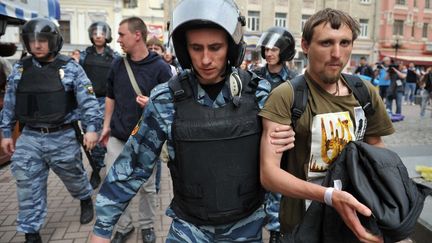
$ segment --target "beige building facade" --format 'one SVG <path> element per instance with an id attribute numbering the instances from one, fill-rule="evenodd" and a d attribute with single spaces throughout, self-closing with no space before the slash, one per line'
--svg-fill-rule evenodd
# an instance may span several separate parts
<path id="1" fill-rule="evenodd" d="M 245 59 L 249 60 L 260 57 L 254 44 L 258 41 L 260 34 L 270 27 L 275 25 L 287 28 L 292 33 L 296 40 L 297 54 L 295 58 L 296 64 L 300 69 L 305 63 L 305 58 L 301 51 L 300 42 L 302 31 L 302 27 L 307 18 L 319 10 L 328 7 L 344 10 L 350 14 L 361 23 L 361 34 L 355 43 L 350 65 L 355 66 L 361 56 L 367 56 L 372 63 L 378 59 L 378 49 L 375 43 L 378 43 L 378 34 L 380 0 L 255 0 L 235 0 L 246 20 L 245 33 L 245 40 L 248 45 Z M 60 0 L 61 18 L 59 22 L 65 42 L 62 52 L 66 53 L 76 49 L 83 49 L 91 43 L 88 37 L 87 28 L 93 21 L 104 21 L 111 25 L 113 41 L 110 46 L 121 53 L 120 46 L 116 43 L 118 26 L 122 19 L 132 16 L 137 16 L 143 19 L 149 27 L 150 35 L 159 38 L 167 44 L 169 34 L 168 25 L 173 9 L 180 0 L 86 0 L 82 1 L 72 0 Z M 12 42 L 19 42 L 19 30 L 14 30 L 6 39 Z"/>

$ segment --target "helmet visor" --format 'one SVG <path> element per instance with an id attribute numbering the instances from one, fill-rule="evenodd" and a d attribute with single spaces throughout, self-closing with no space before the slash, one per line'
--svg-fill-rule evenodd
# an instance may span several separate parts
<path id="1" fill-rule="evenodd" d="M 272 32 L 264 32 L 261 36 L 257 44 L 257 48 L 265 47 L 266 48 L 271 48 L 278 47 L 281 51 L 285 49 L 289 46 L 289 44 L 286 40 L 281 34 Z"/>
<path id="2" fill-rule="evenodd" d="M 106 27 L 102 25 L 98 25 L 93 28 L 92 27 L 92 31 L 91 36 L 95 38 L 96 37 L 102 37 L 106 39 L 108 39 L 108 38 L 110 34 Z"/>

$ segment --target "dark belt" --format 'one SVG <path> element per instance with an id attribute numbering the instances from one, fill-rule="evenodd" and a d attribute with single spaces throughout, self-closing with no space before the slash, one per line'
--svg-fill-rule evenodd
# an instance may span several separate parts
<path id="1" fill-rule="evenodd" d="M 26 126 L 28 130 L 36 131 L 42 133 L 51 133 L 68 129 L 73 128 L 73 125 L 69 123 L 68 124 L 64 124 L 56 127 L 38 127 Z"/>

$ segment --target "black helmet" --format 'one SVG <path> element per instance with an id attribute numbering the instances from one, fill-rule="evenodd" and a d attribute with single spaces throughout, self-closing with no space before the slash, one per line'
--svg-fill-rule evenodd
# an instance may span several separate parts
<path id="1" fill-rule="evenodd" d="M 175 52 L 178 60 L 182 67 L 186 69 L 191 68 L 191 60 L 187 50 L 185 32 L 188 30 L 206 27 L 215 28 L 219 28 L 225 30 L 229 37 L 228 60 L 231 66 L 239 67 L 243 59 L 245 51 L 245 43 L 243 40 L 243 27 L 245 23 L 244 17 L 240 15 L 240 12 L 237 6 L 233 0 L 184 0 L 179 2 L 173 12 L 172 19 L 170 22 L 172 28 L 171 35 L 173 42 Z"/>
<path id="2" fill-rule="evenodd" d="M 295 47 L 295 40 L 292 35 L 289 31 L 281 27 L 271 27 L 265 32 L 261 35 L 257 45 L 261 47 L 261 55 L 265 60 L 265 47 L 269 48 L 278 47 L 280 50 L 279 58 L 280 62 L 292 60 L 296 52 Z"/>
<path id="3" fill-rule="evenodd" d="M 28 52 L 32 54 L 29 43 L 30 41 L 43 39 L 44 40 L 48 40 L 49 46 L 49 50 L 51 54 L 55 55 L 61 50 L 63 43 L 63 39 L 60 33 L 58 26 L 53 22 L 47 19 L 41 18 L 37 18 L 29 21 L 23 26 L 22 31 L 22 38 L 24 42 L 26 48 Z"/>
<path id="4" fill-rule="evenodd" d="M 111 30 L 110 26 L 106 23 L 102 21 L 98 21 L 93 23 L 89 26 L 88 31 L 89 38 L 94 45 L 93 37 L 93 33 L 96 33 L 97 36 L 102 35 L 105 39 L 106 43 L 110 43 L 112 41 Z"/>

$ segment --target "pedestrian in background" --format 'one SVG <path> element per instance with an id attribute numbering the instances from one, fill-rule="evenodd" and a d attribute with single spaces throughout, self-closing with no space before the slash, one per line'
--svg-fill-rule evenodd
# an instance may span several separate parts
<path id="1" fill-rule="evenodd" d="M 402 64 L 396 66 L 390 66 L 388 70 L 388 76 L 390 80 L 390 84 L 387 89 L 386 106 L 387 111 L 391 114 L 402 115 L 402 105 L 404 93 L 406 73 L 406 67 Z M 393 100 L 395 101 L 396 107 L 396 111 L 394 114 L 392 109 L 393 105 Z"/>
<path id="2" fill-rule="evenodd" d="M 243 41 L 243 28 L 245 20 L 233 0 L 183 0 L 174 8 L 172 26 L 172 38 L 175 51 L 184 71 L 166 83 L 159 85 L 152 91 L 149 102 L 138 125 L 132 134 L 112 168 L 97 197 L 97 218 L 93 231 L 92 242 L 108 242 L 114 224 L 130 200 L 139 189 L 142 183 L 148 183 L 163 145 L 167 141 L 170 160 L 169 166 L 173 182 L 174 197 L 166 213 L 172 220 L 171 227 L 166 242 L 260 242 L 265 215 L 262 205 L 264 195 L 260 184 L 258 167 L 260 134 L 261 128 L 257 113 L 270 91 L 270 83 L 248 72 L 239 71 L 238 67 L 243 59 L 245 45 Z M 282 150 L 293 135 L 289 126 L 280 127 L 283 138 L 276 141 Z"/>
<path id="3" fill-rule="evenodd" d="M 426 112 L 426 109 L 429 104 L 430 100 L 432 97 L 432 67 L 428 67 L 425 74 L 423 76 L 420 81 L 419 85 L 421 98 L 421 102 L 420 117 L 424 117 Z M 432 116 L 432 111 L 431 113 L 431 118 Z"/>
<path id="4" fill-rule="evenodd" d="M 104 22 L 98 21 L 91 24 L 88 29 L 88 36 L 93 45 L 88 47 L 80 53 L 80 57 L 79 62 L 84 69 L 88 77 L 92 83 L 93 89 L 99 104 L 99 108 L 102 114 L 104 114 L 105 108 L 105 100 L 108 75 L 112 62 L 115 58 L 121 56 L 116 52 L 114 51 L 107 45 L 112 41 L 111 30 L 110 26 Z M 91 173 L 90 182 L 94 190 L 101 183 L 100 171 L 105 165 L 104 161 L 106 152 L 106 148 L 100 144 L 97 144 L 94 149 L 91 150 L 91 156 L 96 166 Z M 81 123 L 82 126 L 85 132 L 87 127 L 86 123 Z"/>
<path id="5" fill-rule="evenodd" d="M 414 99 L 416 92 L 415 94 L 417 84 L 421 76 L 420 70 L 415 67 L 414 63 L 410 62 L 408 67 L 407 72 L 405 87 L 405 104 L 415 105 L 414 104 Z"/>
<path id="6" fill-rule="evenodd" d="M 107 147 L 107 158 L 106 162 L 107 170 L 107 177 L 105 181 L 111 181 L 110 170 L 115 160 L 123 149 L 129 136 L 138 122 L 143 111 L 148 104 L 150 92 L 156 85 L 168 81 L 172 75 L 169 66 L 157 53 L 149 51 L 146 45 L 147 33 L 147 27 L 143 20 L 137 17 L 131 17 L 125 19 L 120 22 L 118 33 L 119 37 L 117 41 L 120 45 L 126 54 L 126 57 L 119 57 L 114 60 L 109 73 L 105 105 L 105 113 L 103 127 L 100 142 Z M 151 170 L 151 175 L 147 182 L 143 184 L 139 191 L 139 209 L 138 220 L 142 235 L 143 243 L 150 243 L 155 242 L 156 238 L 154 231 L 154 222 L 156 202 L 156 197 L 155 178 L 156 170 Z M 117 231 L 112 241 L 116 243 L 125 242 L 134 230 L 132 222 L 132 214 L 127 208 L 117 224 Z"/>
<path id="7" fill-rule="evenodd" d="M 350 89 L 346 80 L 341 74 L 351 55 L 354 43 L 359 33 L 359 23 L 343 11 L 327 8 L 314 14 L 306 21 L 303 31 L 301 45 L 304 53 L 308 59 L 308 66 L 304 75 L 298 77 L 292 82 L 301 81 L 308 88 L 306 105 L 303 112 L 299 116 L 298 109 L 292 114 L 291 109 L 294 104 L 294 99 L 305 100 L 293 88 L 291 82 L 286 82 L 274 89 L 265 104 L 259 115 L 263 117 L 263 132 L 261 142 L 261 182 L 266 189 L 283 194 L 280 207 L 280 213 L 281 232 L 289 236 L 295 226 L 299 224 L 304 217 L 305 209 L 305 199 L 319 201 L 333 207 L 339 214 L 344 222 L 361 242 L 382 242 L 381 238 L 366 231 L 358 219 L 357 212 L 366 216 L 370 216 L 372 211 L 347 192 L 321 186 L 321 182 L 326 173 L 327 169 L 338 156 L 343 147 L 351 140 L 363 140 L 368 143 L 377 146 L 384 146 L 381 136 L 388 135 L 395 131 L 387 114 L 382 101 L 370 82 L 360 80 L 355 76 L 345 76 L 351 78 L 356 78 L 368 92 L 370 96 L 371 105 L 375 111 L 373 114 L 365 111 Z M 294 116 L 298 118 L 294 125 L 295 137 L 294 147 L 285 154 L 274 153 L 275 146 L 271 144 L 271 134 L 275 127 L 282 124 L 290 125 Z"/>
<path id="8" fill-rule="evenodd" d="M 19 209 L 17 219 L 17 231 L 25 233 L 26 242 L 42 242 L 39 232 L 47 214 L 47 181 L 50 168 L 61 179 L 72 196 L 80 200 L 81 209 L 80 224 L 87 224 L 93 219 L 92 189 L 82 162 L 80 146 L 77 140 L 73 126 L 80 117 L 87 125 L 87 130 L 84 136 L 84 145 L 89 151 L 96 145 L 102 122 L 102 117 L 90 82 L 81 66 L 69 57 L 59 54 L 63 43 L 63 39 L 57 26 L 48 19 L 32 19 L 22 27 L 22 38 L 25 46 L 31 56 L 24 58 L 14 65 L 13 70 L 9 77 L 6 90 L 1 128 L 3 137 L 1 145 L 5 153 L 12 154 L 11 163 L 11 171 L 16 180 Z M 15 145 L 11 137 L 13 128 L 16 120 L 25 126 Z"/>

